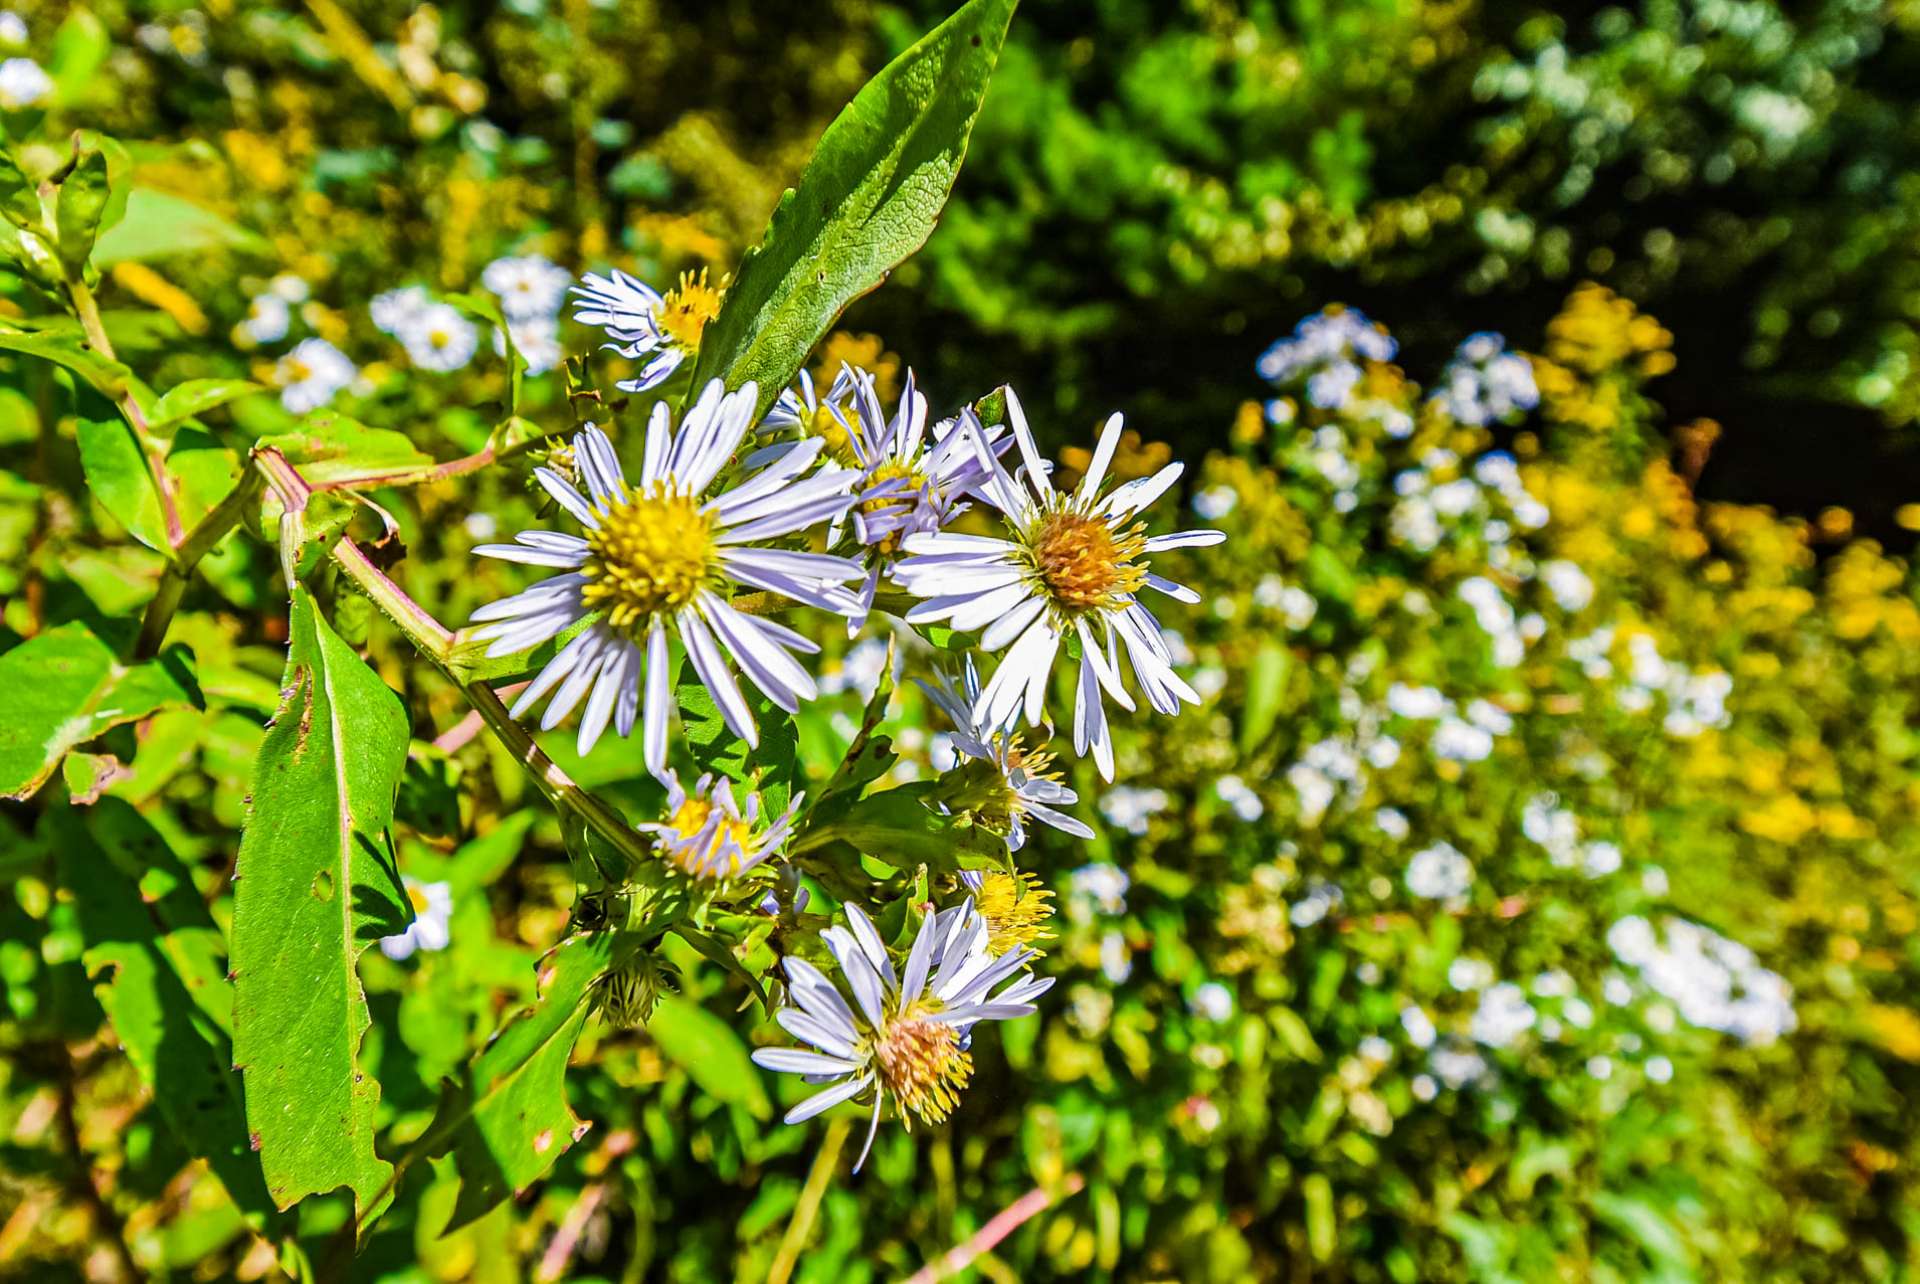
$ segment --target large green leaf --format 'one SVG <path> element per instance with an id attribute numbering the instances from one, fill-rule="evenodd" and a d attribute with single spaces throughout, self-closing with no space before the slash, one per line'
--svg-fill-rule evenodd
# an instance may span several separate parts
<path id="1" fill-rule="evenodd" d="M 200 414 L 234 399 L 261 391 L 261 385 L 248 380 L 233 378 L 207 378 L 187 381 L 168 390 L 157 402 L 148 421 L 149 430 L 155 431 Z"/>
<path id="2" fill-rule="evenodd" d="M 695 391 L 717 376 L 729 387 L 758 381 L 757 417 L 768 409 L 848 303 L 880 284 L 891 270 L 925 243 L 951 190 L 1017 0 L 971 0 L 944 23 L 898 57 L 865 86 L 823 134 L 797 188 L 784 194 L 761 245 L 745 256 L 721 309 L 703 336 L 692 385 Z"/>
<path id="3" fill-rule="evenodd" d="M 718 1100 L 743 1107 L 757 1119 L 766 1119 L 773 1111 L 760 1076 L 750 1060 L 748 1050 L 732 1026 L 697 1003 L 680 995 L 663 994 L 646 1028 L 666 1056 L 682 1067 L 704 1092 Z"/>
<path id="4" fill-rule="evenodd" d="M 73 370 L 104 396 L 117 399 L 129 388 L 132 372 L 124 365 L 104 357 L 85 345 L 77 332 L 60 330 L 46 332 L 6 329 L 0 331 L 0 349 L 35 356 Z"/>
<path id="5" fill-rule="evenodd" d="M 141 719 L 165 708 L 203 707 L 191 653 L 184 646 L 173 645 L 152 661 L 130 666 L 121 664 L 113 647 L 95 635 L 86 624 L 76 621 L 51 628 L 0 656 L 0 691 L 7 692 L 7 713 L 0 720 L 0 796 L 21 800 L 38 790 L 68 751 L 119 725 Z"/>
<path id="6" fill-rule="evenodd" d="M 101 234 L 94 246 L 92 262 L 101 269 L 125 261 L 142 261 L 225 250 L 257 255 L 271 254 L 271 245 L 259 235 L 236 225 L 220 215 L 183 197 L 147 188 L 133 188 L 128 194 L 126 213 L 119 223 Z"/>
<path id="7" fill-rule="evenodd" d="M 119 418 L 79 420 L 77 432 L 80 455 L 91 496 L 140 542 L 163 552 L 171 548 L 161 500 L 146 454 L 129 423 Z"/>
<path id="8" fill-rule="evenodd" d="M 98 148 L 88 148 L 78 156 L 73 169 L 59 185 L 56 201 L 57 239 L 60 258 L 70 274 L 77 275 L 83 271 L 93 248 L 108 204 L 109 190 L 107 158 Z"/>
<path id="9" fill-rule="evenodd" d="M 569 937 L 541 962 L 541 993 L 536 1004 L 516 1014 L 473 1061 L 462 1084 L 447 1083 L 433 1131 L 453 1154 L 462 1185 L 449 1230 L 474 1220 L 542 1176 L 587 1127 L 572 1111 L 565 1095 L 565 1072 L 574 1043 L 587 1016 L 592 985 L 606 970 L 612 958 L 613 933 Z"/>
<path id="10" fill-rule="evenodd" d="M 98 999 L 128 1057 L 150 1088 L 156 1107 L 183 1147 L 209 1162 L 237 1204 L 264 1225 L 274 1218 L 260 1164 L 249 1143 L 239 1074 L 233 1070 L 231 1038 L 232 988 L 227 979 L 226 942 L 187 871 L 159 833 L 125 801 L 108 797 L 84 812 L 63 808 L 52 813 L 63 885 L 74 899 L 86 945 L 83 960 Z"/>
<path id="11" fill-rule="evenodd" d="M 433 459 L 418 450 L 405 435 L 392 430 L 372 428 L 332 411 L 320 410 L 307 415 L 297 431 L 260 439 L 259 447 L 277 449 L 298 466 L 302 476 L 313 486 L 351 486 L 404 470 L 431 466 Z"/>
<path id="12" fill-rule="evenodd" d="M 364 1211 L 392 1171 L 373 1151 L 380 1086 L 355 1063 L 370 1018 L 355 964 L 368 943 L 401 930 L 407 918 L 386 832 L 409 741 L 402 703 L 321 618 L 308 592 L 295 591 L 281 704 L 255 763 L 249 816 L 238 854 L 232 940 L 236 993 L 234 1056 L 245 1078 L 247 1117 L 257 1139 L 270 1194 L 281 1209 L 308 1195 L 350 1186 Z"/>
<path id="13" fill-rule="evenodd" d="M 677 685 L 676 692 L 688 744 L 699 771 L 713 772 L 759 789 L 768 816 L 784 811 L 803 778 L 796 725 L 792 716 L 776 706 L 749 682 L 741 685 L 742 694 L 758 728 L 759 745 L 751 749 L 728 729 L 715 701 L 688 664 L 684 671 L 686 678 Z"/>

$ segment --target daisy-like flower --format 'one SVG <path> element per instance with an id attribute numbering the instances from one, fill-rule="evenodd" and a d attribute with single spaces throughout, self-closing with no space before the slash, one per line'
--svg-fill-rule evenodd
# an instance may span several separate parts
<path id="1" fill-rule="evenodd" d="M 794 1125 L 870 1091 L 874 1098 L 869 1133 L 854 1171 L 858 1171 L 869 1153 L 883 1109 L 889 1100 L 908 1129 L 915 1117 L 932 1126 L 949 1116 L 971 1076 L 970 1044 L 973 1027 L 981 1021 L 1017 1019 L 1037 1011 L 1032 1001 L 1051 988 L 1053 980 L 1020 973 L 1034 953 L 1020 947 L 995 956 L 988 946 L 988 925 L 970 902 L 925 917 L 902 970 L 897 973 L 877 929 L 857 905 L 846 905 L 848 928 L 831 927 L 822 934 L 848 983 L 853 1004 L 820 969 L 795 956 L 784 959 L 792 1003 L 775 1016 L 786 1031 L 819 1051 L 768 1047 L 753 1052 L 753 1060 L 765 1069 L 802 1075 L 808 1083 L 832 1085 L 788 1111 L 784 1121 Z"/>
<path id="2" fill-rule="evenodd" d="M 1198 603 L 1198 593 L 1149 571 L 1147 556 L 1170 549 L 1211 545 L 1225 540 L 1224 532 L 1203 529 L 1149 537 L 1136 517 L 1171 487 L 1184 468 L 1176 462 L 1101 496 L 1101 485 L 1122 433 L 1122 415 L 1109 417 L 1078 487 L 1069 494 L 1053 488 L 1017 397 L 1007 390 L 1008 418 L 1025 465 L 1018 480 L 1007 473 L 980 435 L 968 433 L 990 475 L 978 493 L 1006 516 L 1011 540 L 943 532 L 911 535 L 904 542 L 909 556 L 894 567 L 894 578 L 923 601 L 907 613 L 908 622 L 945 620 L 962 633 L 984 629 L 980 646 L 989 651 L 1008 650 L 973 706 L 976 727 L 1005 727 L 1021 707 L 1030 726 L 1041 721 L 1049 675 L 1064 640 L 1071 636 L 1081 649 L 1072 741 L 1078 754 L 1092 750 L 1104 778 L 1113 780 L 1113 750 L 1101 692 L 1129 710 L 1134 704 L 1121 682 L 1120 644 L 1153 708 L 1168 715 L 1201 698 L 1173 669 L 1173 657 L 1157 620 L 1136 595 L 1146 587 L 1186 603 Z"/>
<path id="3" fill-rule="evenodd" d="M 554 316 L 563 305 L 566 292 L 573 279 L 568 271 L 540 255 L 504 257 L 494 260 L 482 270 L 481 283 L 500 300 L 502 313 L 509 322 Z"/>
<path id="4" fill-rule="evenodd" d="M 247 315 L 237 328 L 245 339 L 255 345 L 273 344 L 286 337 L 291 323 L 291 309 L 288 301 L 276 293 L 268 292 L 255 297 L 250 301 Z"/>
<path id="5" fill-rule="evenodd" d="M 407 317 L 396 334 L 415 367 L 431 372 L 446 373 L 461 369 L 471 360 L 478 346 L 478 330 L 470 320 L 451 304 L 433 301 Z"/>
<path id="6" fill-rule="evenodd" d="M 987 951 L 995 954 L 1050 939 L 1053 935 L 1047 926 L 1054 912 L 1052 891 L 1045 888 L 1037 875 L 1030 871 L 992 871 L 964 870 L 960 876 L 962 883 L 973 893 L 977 907 L 988 927 Z"/>
<path id="7" fill-rule="evenodd" d="M 703 773 L 691 794 L 682 789 L 676 773 L 667 772 L 668 814 L 664 822 L 642 823 L 636 828 L 656 834 L 656 844 L 663 855 L 693 877 L 721 880 L 743 874 L 778 852 L 786 839 L 804 798 L 796 794 L 786 811 L 762 830 L 761 796 L 749 791 L 744 809 L 736 802 L 731 780 Z"/>
<path id="8" fill-rule="evenodd" d="M 34 60 L 22 56 L 0 60 L 0 107 L 9 110 L 22 110 L 37 105 L 53 92 L 55 86 L 49 74 Z"/>
<path id="9" fill-rule="evenodd" d="M 432 299 L 424 289 L 417 285 L 408 285 L 383 292 L 372 300 L 369 306 L 369 313 L 376 328 L 387 334 L 397 337 L 419 313 L 431 305 Z"/>
<path id="10" fill-rule="evenodd" d="M 612 269 L 609 278 L 590 273 L 572 292 L 577 295 L 575 321 L 604 328 L 615 342 L 606 345 L 630 360 L 648 359 L 637 378 L 617 384 L 623 391 L 640 392 L 659 385 L 697 351 L 705 327 L 718 313 L 724 290 L 709 284 L 706 271 L 682 273 L 677 286 L 663 295 L 620 269 Z"/>
<path id="11" fill-rule="evenodd" d="M 508 322 L 507 333 L 511 336 L 515 349 L 526 363 L 526 374 L 531 377 L 543 374 L 558 366 L 562 358 L 557 317 L 536 315 Z M 494 331 L 494 346 L 496 353 L 505 356 L 506 346 L 502 331 L 497 326 Z"/>
<path id="12" fill-rule="evenodd" d="M 433 952 L 445 949 L 450 941 L 451 891 L 448 882 L 423 883 L 404 876 L 404 888 L 416 916 L 403 932 L 383 938 L 378 943 L 383 954 L 397 961 L 406 959 L 419 950 Z"/>
<path id="13" fill-rule="evenodd" d="M 730 394 L 714 379 L 674 431 L 666 403 L 656 405 L 649 423 L 638 485 L 630 485 L 605 433 L 590 426 L 573 437 L 571 452 L 588 494 L 548 467 L 534 473 L 541 486 L 586 529 L 584 535 L 527 530 L 512 543 L 478 546 L 476 553 L 565 572 L 474 613 L 475 640 L 491 640 L 490 655 L 508 654 L 549 640 L 584 618 L 594 620 L 557 654 L 513 705 L 516 716 L 552 694 L 540 725 L 551 730 L 586 697 L 577 746 L 586 754 L 612 720 L 623 736 L 630 734 L 644 697 L 644 758 L 654 775 L 665 771 L 667 726 L 672 704 L 668 640 L 677 636 L 732 732 L 757 747 L 757 727 L 731 671 L 736 664 L 773 703 L 792 713 L 817 687 L 793 653 L 817 653 L 818 645 L 774 621 L 742 613 L 727 600 L 734 585 L 745 585 L 848 616 L 859 608 L 844 584 L 861 576 L 859 564 L 824 554 L 754 546 L 840 517 L 850 502 L 848 473 L 805 475 L 820 447 L 798 448 L 730 489 L 708 494 L 748 429 L 757 391 L 750 382 Z"/>
<path id="14" fill-rule="evenodd" d="M 323 406 L 358 376 L 358 369 L 348 357 L 326 340 L 316 337 L 304 340 L 281 358 L 275 367 L 275 380 L 280 385 L 282 405 L 292 413 L 303 414 Z"/>
<path id="15" fill-rule="evenodd" d="M 952 813 L 968 813 L 991 832 L 1002 834 L 1010 851 L 1019 851 L 1026 841 L 1025 821 L 1029 817 L 1076 837 L 1091 840 L 1095 832 L 1062 809 L 1078 802 L 1078 796 L 1052 769 L 1053 755 L 1045 750 L 1029 751 L 1008 723 L 995 730 L 982 725 L 975 714 L 981 692 L 976 669 L 969 656 L 959 683 L 945 673 L 939 673 L 937 685 L 915 679 L 924 691 L 950 717 L 955 729 L 949 738 L 954 749 L 972 761 L 951 774 L 958 781 L 943 801 Z"/>

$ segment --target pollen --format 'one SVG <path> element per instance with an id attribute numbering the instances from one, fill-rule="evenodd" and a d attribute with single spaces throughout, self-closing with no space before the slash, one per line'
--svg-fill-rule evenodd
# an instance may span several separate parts
<path id="1" fill-rule="evenodd" d="M 871 1057 L 886 1090 L 898 1103 L 902 1119 L 910 1128 L 912 1114 L 931 1126 L 949 1117 L 973 1072 L 970 1054 L 962 1047 L 960 1035 L 952 1025 L 931 1019 L 931 1008 L 924 1002 L 913 1006 L 879 1031 L 871 1043 Z"/>
<path id="2" fill-rule="evenodd" d="M 599 529 L 587 531 L 588 555 L 580 572 L 587 578 L 581 594 L 587 608 L 604 612 L 607 624 L 637 640 L 652 616 L 675 611 L 691 602 L 712 576 L 717 561 L 710 516 L 701 512 L 697 498 L 668 491 L 654 494 L 629 495 L 601 517 Z"/>
<path id="3" fill-rule="evenodd" d="M 1136 592 L 1146 581 L 1146 568 L 1138 560 L 1144 551 L 1144 533 L 1138 525 L 1117 533 L 1103 518 L 1082 512 L 1059 511 L 1042 518 L 1027 545 L 1036 574 L 1056 607 L 1070 615 L 1119 607 L 1119 597 Z"/>
<path id="4" fill-rule="evenodd" d="M 805 425 L 807 431 L 825 443 L 827 453 L 843 464 L 853 467 L 858 462 L 853 450 L 850 431 L 844 419 L 844 410 L 824 401 L 813 412 L 811 418 Z"/>
<path id="5" fill-rule="evenodd" d="M 709 285 L 707 269 L 703 269 L 698 273 L 682 272 L 677 286 L 665 295 L 656 311 L 655 322 L 677 347 L 690 351 L 698 348 L 705 327 L 719 312 L 724 289 Z"/>
<path id="6" fill-rule="evenodd" d="M 988 950 L 997 956 L 1013 949 L 1051 938 L 1047 925 L 1052 916 L 1051 891 L 1040 886 L 1037 876 L 1028 871 L 1009 873 L 997 871 L 985 875 L 975 896 L 975 904 L 989 929 Z"/>
<path id="7" fill-rule="evenodd" d="M 416 914 L 423 914 L 429 909 L 429 902 L 424 890 L 418 885 L 408 885 L 405 890 L 409 901 Z"/>
<path id="8" fill-rule="evenodd" d="M 669 819 L 674 841 L 668 845 L 674 857 L 687 872 L 706 877 L 733 877 L 754 852 L 756 839 L 751 824 L 743 819 L 722 815 L 702 846 L 693 844 L 713 817 L 715 806 L 703 797 L 689 797 Z M 716 859 L 722 851 L 729 853 L 724 864 L 716 864 Z"/>

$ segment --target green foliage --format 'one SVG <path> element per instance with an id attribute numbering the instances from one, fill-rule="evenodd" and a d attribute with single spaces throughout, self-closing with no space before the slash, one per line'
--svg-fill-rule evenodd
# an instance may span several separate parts
<path id="1" fill-rule="evenodd" d="M 361 1043 L 371 1021 L 355 964 L 368 944 L 403 927 L 409 912 L 386 834 L 407 743 L 405 712 L 399 700 L 321 618 L 308 592 L 295 590 L 282 700 L 254 771 L 249 816 L 235 869 L 232 953 L 235 987 L 234 1056 L 245 1077 L 247 1113 L 272 1198 L 284 1210 L 306 1196 L 349 1186 L 361 1211 L 378 1198 L 392 1167 L 374 1153 L 379 1084 L 359 1067 Z"/>
<path id="2" fill-rule="evenodd" d="M 788 191 L 775 210 L 762 246 L 745 254 L 725 303 L 703 338 L 692 387 L 721 376 L 731 388 L 753 380 L 759 387 L 758 415 L 770 407 L 850 301 L 879 285 L 893 268 L 927 241 L 955 180 L 1017 0 L 971 0 L 910 48 L 866 85 L 823 135 L 796 189 Z"/>

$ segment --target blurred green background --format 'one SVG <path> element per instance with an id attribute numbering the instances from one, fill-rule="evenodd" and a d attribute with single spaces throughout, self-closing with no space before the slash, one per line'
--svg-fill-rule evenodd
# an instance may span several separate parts
<path id="1" fill-rule="evenodd" d="M 746 1063 L 738 992 L 694 955 L 673 1020 L 639 1033 L 588 1027 L 569 1086 L 592 1131 L 536 1190 L 450 1234 L 451 1179 L 435 1171 L 350 1268 L 355 1279 L 905 1278 L 1035 1188 L 1049 1205 L 971 1265 L 973 1279 L 1899 1280 L 1920 1276 L 1920 733 L 1920 613 L 1906 553 L 1920 513 L 1920 7 L 1905 0 L 1641 5 L 1032 3 L 1019 13 L 953 200 L 929 246 L 850 312 L 823 355 L 915 374 L 943 409 L 1011 381 L 1066 468 L 1110 409 L 1138 431 L 1120 466 L 1187 460 L 1185 503 L 1232 538 L 1179 568 L 1207 601 L 1168 613 L 1206 707 L 1121 730 L 1119 787 L 1077 775 L 1094 844 L 1046 836 L 1023 858 L 1056 896 L 1047 1009 L 976 1052 L 976 1084 L 947 1128 L 884 1132 L 864 1176 L 808 1180 L 844 1154 L 845 1122 L 781 1128 L 771 1081 Z M 947 6 L 554 0 L 432 5 L 311 0 L 304 4 L 19 4 L 21 47 L 52 81 L 38 104 L 0 112 L 16 139 L 97 127 L 131 148 L 138 206 L 100 256 L 109 331 L 156 386 L 223 374 L 263 379 L 298 339 L 325 337 L 359 366 L 338 405 L 443 457 L 478 446 L 507 382 L 490 348 L 452 374 L 417 370 L 367 313 L 386 289 L 469 290 L 498 256 L 539 252 L 576 272 L 618 265 L 660 285 L 684 270 L 730 271 L 835 110 Z M 177 628 L 197 653 L 208 709 L 168 711 L 107 745 L 96 778 L 0 811 L 0 1276 L 271 1278 L 277 1264 L 122 1055 L 88 987 L 71 891 L 94 836 L 157 832 L 221 921 L 247 773 L 278 683 L 285 634 L 269 548 L 236 540 L 215 559 Z M 485 738 L 433 749 L 462 707 L 377 627 L 370 658 L 408 702 L 420 742 L 401 803 L 403 863 L 455 886 L 454 944 L 443 953 L 364 962 L 385 1125 L 401 1145 L 431 1116 L 438 1082 L 532 989 L 532 961 L 563 929 L 572 883 L 556 824 Z M 87 498 L 72 437 L 86 396 L 23 360 L 0 362 L 0 646 L 143 601 L 158 571 Z M 512 582 L 468 550 L 533 513 L 516 479 L 391 495 L 409 590 L 453 621 Z M 1267 346 L 1331 304 L 1357 305 L 1400 340 L 1340 399 L 1255 374 Z M 1530 357 L 1540 405 L 1483 422 L 1432 401 L 1463 338 L 1490 329 Z M 854 651 L 802 734 L 836 745 L 877 657 Z M 573 758 L 561 736 L 553 756 L 618 800 L 652 799 L 637 760 Z M 1443 843 L 1470 867 L 1466 888 L 1423 894 L 1413 860 Z M 219 424 L 238 443 L 288 423 L 273 398 L 251 399 Z M 903 746 L 933 765 L 939 725 L 909 700 Z M 568 422 L 559 378 L 530 379 L 526 414 Z M 45 302 L 9 278 L 0 310 L 32 318 Z M 341 1213 L 321 1204 L 299 1229 L 322 1244 Z M 269 295 L 289 305 L 282 335 L 255 324 Z"/>

